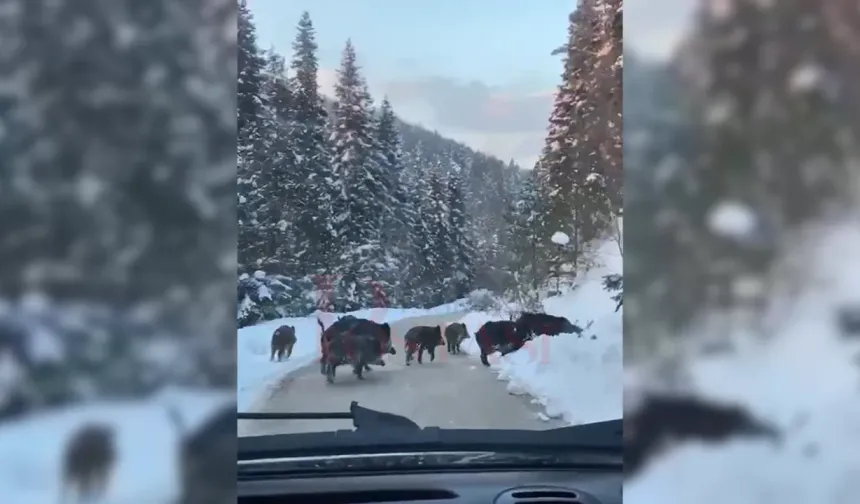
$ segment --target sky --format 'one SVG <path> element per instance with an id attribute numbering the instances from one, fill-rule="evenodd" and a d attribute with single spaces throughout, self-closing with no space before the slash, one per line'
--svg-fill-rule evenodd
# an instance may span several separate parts
<path id="1" fill-rule="evenodd" d="M 573 0 L 543 0 L 531 2 L 514 0 L 247 0 L 257 28 L 258 44 L 263 50 L 271 47 L 289 59 L 296 25 L 303 11 L 308 11 L 315 26 L 319 48 L 321 90 L 331 96 L 335 74 L 346 39 L 351 39 L 373 96 L 378 101 L 387 96 L 397 114 L 405 121 L 420 125 L 504 160 L 513 159 L 524 168 L 532 168 L 542 148 L 555 90 L 560 82 L 562 58 L 550 54 L 566 40 L 568 16 L 574 5 Z"/>
<path id="2" fill-rule="evenodd" d="M 637 54 L 653 59 L 665 60 L 670 57 L 689 27 L 694 8 L 701 2 L 697 0 L 624 0 L 624 40 L 625 48 L 635 50 Z"/>

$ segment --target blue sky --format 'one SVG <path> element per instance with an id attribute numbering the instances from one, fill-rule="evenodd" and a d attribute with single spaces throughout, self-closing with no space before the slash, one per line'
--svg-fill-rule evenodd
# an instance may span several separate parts
<path id="1" fill-rule="evenodd" d="M 405 120 L 422 125 L 504 159 L 514 158 L 529 169 L 541 150 L 553 94 L 560 78 L 561 60 L 549 53 L 565 41 L 568 15 L 574 3 L 569 0 L 542 0 L 531 2 L 514 0 L 248 0 L 258 32 L 258 43 L 263 48 L 273 47 L 288 57 L 297 22 L 303 10 L 309 11 L 317 32 L 323 92 L 329 93 L 345 40 L 351 37 L 374 97 L 389 96 L 396 111 Z"/>
<path id="2" fill-rule="evenodd" d="M 624 5 L 624 38 L 625 48 L 633 49 L 641 55 L 655 59 L 665 59 L 669 57 L 680 41 L 690 24 L 692 13 L 699 0 L 625 0 Z"/>

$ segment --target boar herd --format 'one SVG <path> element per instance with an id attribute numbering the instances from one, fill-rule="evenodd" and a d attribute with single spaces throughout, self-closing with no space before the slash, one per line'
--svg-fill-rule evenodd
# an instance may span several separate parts
<path id="1" fill-rule="evenodd" d="M 476 334 L 476 341 L 481 351 L 480 360 L 484 366 L 489 366 L 488 356 L 496 352 L 505 355 L 516 351 L 523 347 L 525 343 L 540 335 L 555 336 L 561 334 L 574 333 L 582 337 L 583 329 L 565 318 L 546 314 L 525 312 L 514 321 L 490 321 L 481 326 Z"/>
<path id="2" fill-rule="evenodd" d="M 351 366 L 356 377 L 360 380 L 364 379 L 364 373 L 372 370 L 371 365 L 385 366 L 384 355 L 396 355 L 397 351 L 393 345 L 390 325 L 348 315 L 340 318 L 327 328 L 317 319 L 321 332 L 320 340 L 321 356 L 319 361 L 321 373 L 329 383 L 334 383 L 337 367 L 344 365 Z M 496 352 L 506 355 L 523 347 L 525 343 L 539 335 L 552 335 L 575 333 L 581 336 L 584 330 L 565 318 L 546 314 L 525 312 L 515 320 L 486 322 L 476 333 L 476 341 L 481 351 L 481 363 L 489 367 L 488 356 Z M 422 365 L 425 352 L 434 361 L 436 357 L 436 348 L 445 346 L 448 353 L 454 355 L 461 354 L 461 343 L 471 337 L 464 323 L 453 323 L 445 326 L 416 326 L 409 329 L 404 336 L 405 365 L 409 366 L 415 360 Z M 284 325 L 277 328 L 272 335 L 270 360 L 289 358 L 297 340 L 295 326 Z"/>
<path id="3" fill-rule="evenodd" d="M 408 330 L 405 337 L 406 366 L 410 365 L 417 350 L 417 360 L 419 364 L 423 363 L 423 355 L 426 350 L 431 362 L 435 360 L 435 348 L 439 346 L 446 346 L 448 353 L 454 355 L 461 354 L 461 343 L 470 337 L 464 323 L 453 323 L 446 326 L 443 332 L 442 326 L 417 326 Z"/>

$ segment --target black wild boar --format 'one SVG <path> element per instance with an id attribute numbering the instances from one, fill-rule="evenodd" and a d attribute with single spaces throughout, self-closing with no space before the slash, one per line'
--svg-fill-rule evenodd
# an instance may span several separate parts
<path id="1" fill-rule="evenodd" d="M 277 360 L 279 361 L 283 360 L 283 357 L 290 358 L 295 344 L 297 340 L 295 328 L 292 326 L 284 325 L 277 328 L 274 332 L 271 339 L 271 353 L 270 360 L 274 360 L 277 354 Z"/>
<path id="2" fill-rule="evenodd" d="M 470 337 L 465 324 L 461 323 L 453 323 L 446 326 L 444 333 L 448 353 L 453 355 L 460 354 L 461 352 L 460 346 L 462 342 Z"/>
<path id="3" fill-rule="evenodd" d="M 520 315 L 516 321 L 517 329 L 519 333 L 530 339 L 540 335 L 547 335 L 554 336 L 559 334 L 574 333 L 581 335 L 584 330 L 564 317 L 560 317 L 542 313 L 535 313 L 525 312 Z"/>
<path id="4" fill-rule="evenodd" d="M 85 425 L 73 434 L 67 445 L 63 465 L 63 479 L 64 493 L 76 494 L 79 501 L 93 501 L 102 497 L 106 491 L 110 475 L 116 460 L 117 454 L 115 443 L 115 434 L 113 428 L 107 425 L 91 423 Z"/>
<path id="5" fill-rule="evenodd" d="M 430 356 L 431 362 L 435 360 L 435 348 L 438 346 L 444 346 L 445 344 L 440 326 L 417 326 L 408 330 L 404 337 L 406 353 L 406 365 L 409 366 L 416 351 L 418 352 L 417 360 L 420 365 L 425 350 Z"/>
<path id="6" fill-rule="evenodd" d="M 485 367 L 490 365 L 487 357 L 497 351 L 501 352 L 502 355 L 506 355 L 522 348 L 529 338 L 524 334 L 518 331 L 517 323 L 511 321 L 489 321 L 482 325 L 476 333 L 475 339 L 481 351 L 480 360 Z"/>
<path id="7" fill-rule="evenodd" d="M 380 324 L 369 320 L 354 318 L 342 318 L 323 331 L 321 338 L 321 371 L 331 384 L 334 380 L 336 367 L 348 363 L 352 364 L 354 373 L 359 379 L 363 379 L 363 372 L 369 369 L 369 364 L 385 364 L 381 357 L 385 354 L 395 355 L 396 351 L 391 342 L 391 329 L 388 323 Z"/>
<path id="8" fill-rule="evenodd" d="M 232 403 L 220 408 L 198 427 L 190 430 L 178 410 L 168 406 L 168 414 L 178 434 L 180 447 L 178 453 L 178 461 L 180 488 L 180 495 L 175 504 L 215 504 L 236 502 L 236 488 L 235 481 L 236 469 L 235 460 L 236 448 L 236 404 Z"/>
<path id="9" fill-rule="evenodd" d="M 757 419 L 747 410 L 741 406 L 713 403 L 701 398 L 690 396 L 650 395 L 646 397 L 632 414 L 625 411 L 623 422 L 625 453 L 624 468 L 626 476 L 634 476 L 640 473 L 651 460 L 668 448 L 669 442 L 679 443 L 685 441 L 724 442 L 731 438 L 746 437 L 758 437 L 778 442 L 782 436 L 776 428 Z"/>

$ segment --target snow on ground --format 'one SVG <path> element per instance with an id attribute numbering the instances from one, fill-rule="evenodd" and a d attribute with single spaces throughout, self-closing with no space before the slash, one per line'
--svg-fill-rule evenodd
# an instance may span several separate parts
<path id="1" fill-rule="evenodd" d="M 786 435 L 781 447 L 763 442 L 736 441 L 720 445 L 688 444 L 659 457 L 637 478 L 624 484 L 624 502 L 636 504 L 722 503 L 728 497 L 733 504 L 756 504 L 760 502 L 827 503 L 855 503 L 860 495 L 860 417 L 857 358 L 860 342 L 842 339 L 835 321 L 836 310 L 845 304 L 860 302 L 857 286 L 860 282 L 860 222 L 854 221 L 826 227 L 820 239 L 807 245 L 815 248 L 802 264 L 814 270 L 801 295 L 792 302 L 781 300 L 773 309 L 781 321 L 770 343 L 755 343 L 739 334 L 744 345 L 735 355 L 687 360 L 693 389 L 703 396 L 742 404 L 758 417 L 782 427 Z"/>
<path id="2" fill-rule="evenodd" d="M 507 385 L 510 393 L 531 395 L 537 403 L 544 407 L 547 415 L 575 424 L 620 418 L 622 413 L 622 311 L 615 312 L 615 302 L 610 299 L 613 294 L 603 290 L 603 276 L 612 273 L 622 273 L 622 259 L 616 243 L 610 240 L 600 246 L 597 256 L 602 263 L 586 273 L 573 291 L 544 301 L 545 313 L 562 316 L 582 326 L 593 320 L 583 339 L 574 335 L 542 336 L 530 342 L 523 348 L 502 358 L 490 357 L 491 367 Z M 303 318 L 280 319 L 241 329 L 238 333 L 238 409 L 243 412 L 266 390 L 288 374 L 313 362 L 319 354 L 319 329 L 315 316 Z M 419 309 L 380 309 L 351 312 L 355 316 L 390 322 L 407 317 L 464 310 L 466 305 L 461 301 L 427 310 Z M 284 324 L 296 326 L 298 340 L 291 359 L 283 362 L 269 362 L 270 341 L 273 330 Z M 507 316 L 483 312 L 471 312 L 463 320 L 472 335 L 485 321 L 507 319 Z M 467 352 L 477 357 L 480 353 L 473 337 L 461 346 Z M 338 314 L 322 314 L 321 318 L 326 328 L 337 318 Z"/>
<path id="3" fill-rule="evenodd" d="M 194 429 L 219 408 L 232 401 L 230 394 L 202 391 L 172 389 L 142 401 L 102 402 L 76 406 L 59 411 L 37 415 L 20 421 L 7 423 L 0 427 L 0 494 L 6 502 L 33 504 L 55 504 L 60 501 L 61 492 L 60 477 L 62 456 L 70 435 L 84 424 L 91 421 L 113 425 L 116 432 L 118 457 L 105 498 L 99 504 L 163 504 L 175 501 L 179 492 L 178 469 L 178 432 L 168 416 L 166 406 L 171 404 L 181 413 L 187 429 Z"/>
<path id="4" fill-rule="evenodd" d="M 527 394 L 544 407 L 547 417 L 561 418 L 572 424 L 577 424 L 622 418 L 622 310 L 615 312 L 615 302 L 610 299 L 613 294 L 603 290 L 602 276 L 612 273 L 622 273 L 622 259 L 616 243 L 608 241 L 599 248 L 598 255 L 603 263 L 587 272 L 574 290 L 560 296 L 547 299 L 542 303 L 546 313 L 564 317 L 583 327 L 590 321 L 594 322 L 581 339 L 572 334 L 553 336 L 541 336 L 527 343 L 522 349 L 500 358 L 497 353 L 489 358 L 491 369 L 498 373 L 499 379 L 508 382 L 508 390 L 516 395 Z M 488 320 L 507 320 L 506 316 L 482 312 L 472 312 L 463 319 L 472 337 L 461 346 L 464 350 L 477 358 L 481 354 L 473 335 Z"/>
<path id="5" fill-rule="evenodd" d="M 320 329 L 317 323 L 316 314 L 308 317 L 298 318 L 282 318 L 243 328 L 238 330 L 237 359 L 237 406 L 239 411 L 246 411 L 260 395 L 289 374 L 312 363 L 319 355 L 319 343 Z M 359 318 L 366 318 L 381 323 L 419 315 L 454 312 L 464 309 L 463 300 L 430 309 L 366 309 L 348 313 Z M 296 328 L 297 342 L 291 358 L 282 362 L 270 361 L 270 344 L 272 333 L 280 325 L 291 325 Z M 320 313 L 319 317 L 326 327 L 345 314 Z"/>

